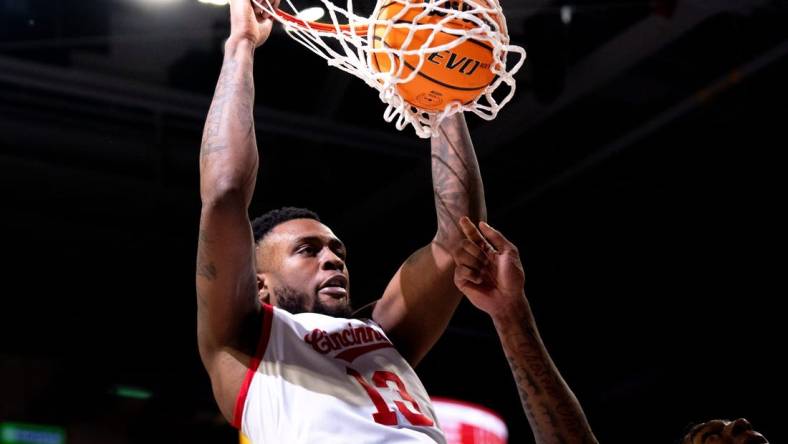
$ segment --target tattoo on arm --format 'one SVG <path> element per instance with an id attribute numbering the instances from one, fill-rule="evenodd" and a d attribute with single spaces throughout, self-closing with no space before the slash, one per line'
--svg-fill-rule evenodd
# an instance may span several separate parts
<path id="1" fill-rule="evenodd" d="M 242 127 L 241 135 L 248 138 L 254 131 L 252 110 L 254 98 L 254 84 L 251 70 L 242 68 L 237 60 L 229 57 L 225 59 L 206 121 L 202 140 L 201 157 L 227 149 L 229 144 L 227 130 L 227 124 L 223 122 L 225 118 L 230 117 L 227 112 L 229 107 L 232 111 L 232 115 Z"/>
<path id="2" fill-rule="evenodd" d="M 524 410 L 538 443 L 596 443 L 580 406 L 570 390 L 563 381 L 543 347 L 534 328 L 528 325 L 520 331 L 513 332 L 504 345 L 504 350 L 515 380 Z"/>
<path id="3" fill-rule="evenodd" d="M 437 240 L 442 244 L 447 244 L 450 238 L 463 235 L 457 221 L 460 216 L 467 215 L 474 219 L 482 218 L 483 214 L 473 214 L 480 211 L 484 207 L 479 172 L 472 144 L 464 124 L 456 116 L 454 120 L 449 121 L 439 126 L 439 137 L 432 139 L 432 154 L 431 159 L 435 204 L 438 221 L 438 235 Z"/>

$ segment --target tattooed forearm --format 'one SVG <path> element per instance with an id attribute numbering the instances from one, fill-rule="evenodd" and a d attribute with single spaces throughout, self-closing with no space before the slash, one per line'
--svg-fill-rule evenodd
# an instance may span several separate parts
<path id="1" fill-rule="evenodd" d="M 227 148 L 227 141 L 220 136 L 220 126 L 226 110 L 228 99 L 232 97 L 233 87 L 232 80 L 235 76 L 238 67 L 238 63 L 231 59 L 225 61 L 218 80 L 215 92 L 206 121 L 203 136 L 201 148 L 201 157 L 214 152 L 223 150 Z"/>
<path id="2" fill-rule="evenodd" d="M 581 407 L 571 391 L 563 380 L 542 343 L 529 315 L 525 321 L 506 326 L 496 325 L 508 361 L 521 399 L 522 405 L 535 436 L 537 444 L 558 443 L 596 443 Z"/>
<path id="3" fill-rule="evenodd" d="M 228 57 L 225 61 L 219 78 L 212 103 L 207 117 L 203 135 L 201 150 L 201 156 L 205 156 L 215 152 L 227 149 L 232 135 L 238 134 L 237 129 L 241 129 L 240 134 L 247 138 L 253 130 L 253 124 L 252 109 L 254 97 L 254 86 L 251 69 L 241 69 L 239 61 Z M 241 128 L 233 128 L 234 124 L 239 124 Z M 225 119 L 235 119 L 234 123 Z M 228 115 L 228 109 L 232 111 Z"/>
<path id="4" fill-rule="evenodd" d="M 253 111 L 255 89 L 253 78 L 253 47 L 246 43 L 233 42 L 226 45 L 225 58 L 205 124 L 200 153 L 200 189 L 203 202 L 216 202 L 218 198 L 226 197 L 229 191 L 236 192 L 234 196 L 240 196 L 248 207 L 253 193 L 259 160 L 254 130 Z"/>
<path id="5" fill-rule="evenodd" d="M 460 217 L 466 215 L 473 220 L 482 220 L 486 218 L 482 181 L 472 143 L 464 119 L 460 114 L 450 117 L 438 127 L 438 136 L 431 139 L 432 149 L 431 157 L 434 197 L 438 223 L 437 241 L 443 245 L 462 238 L 462 232 L 457 224 Z"/>

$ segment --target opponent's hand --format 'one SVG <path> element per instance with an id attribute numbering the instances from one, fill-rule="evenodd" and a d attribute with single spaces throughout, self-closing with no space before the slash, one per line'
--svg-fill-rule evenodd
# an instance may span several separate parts
<path id="1" fill-rule="evenodd" d="M 519 255 L 518 249 L 499 232 L 482 221 L 477 228 L 466 216 L 459 220 L 461 229 L 466 237 L 461 244 L 453 253 L 455 265 L 454 283 L 467 298 L 477 307 L 495 319 L 508 314 L 513 310 L 519 310 L 526 302 L 524 294 L 525 273 Z"/>
<path id="2" fill-rule="evenodd" d="M 270 34 L 275 20 L 265 11 L 256 5 L 250 0 L 230 0 L 231 27 L 231 33 L 230 40 L 239 40 L 244 39 L 249 41 L 253 44 L 255 48 L 263 44 L 268 38 Z M 268 0 L 268 3 L 275 8 L 279 6 L 280 0 Z M 266 0 L 258 0 L 261 4 L 266 5 Z"/>

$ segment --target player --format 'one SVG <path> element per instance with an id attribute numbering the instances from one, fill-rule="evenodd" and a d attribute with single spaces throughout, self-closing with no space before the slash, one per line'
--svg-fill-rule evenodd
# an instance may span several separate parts
<path id="1" fill-rule="evenodd" d="M 248 216 L 259 163 L 252 114 L 254 95 L 252 69 L 256 48 L 263 44 L 271 32 L 272 19 L 245 0 L 231 1 L 231 34 L 225 46 L 225 59 L 205 126 L 200 156 L 200 188 L 202 203 L 197 259 L 198 342 L 201 358 L 210 376 L 215 398 L 223 415 L 256 443 L 347 442 L 444 442 L 427 395 L 412 368 L 440 337 L 462 296 L 453 283 L 454 263 L 451 252 L 464 238 L 456 222 L 460 214 L 470 214 L 474 220 L 484 220 L 486 212 L 480 175 L 467 128 L 461 115 L 450 118 L 439 127 L 440 137 L 432 138 L 432 172 L 438 226 L 434 240 L 404 261 L 372 309 L 371 320 L 339 318 L 324 314 L 345 315 L 350 304 L 350 283 L 343 242 L 315 216 L 302 210 L 285 209 L 256 222 L 257 243 Z M 266 61 L 270 69 L 278 69 L 277 60 Z M 386 242 L 383 232 L 376 241 Z"/>

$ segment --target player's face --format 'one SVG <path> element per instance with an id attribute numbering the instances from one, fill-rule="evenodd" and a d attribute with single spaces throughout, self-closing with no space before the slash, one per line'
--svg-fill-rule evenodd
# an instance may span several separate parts
<path id="1" fill-rule="evenodd" d="M 682 444 L 758 444 L 769 443 L 764 436 L 757 432 L 753 431 L 752 427 L 746 419 L 741 418 L 734 421 L 720 420 L 712 420 L 695 427 L 692 430 L 684 439 Z"/>
<path id="2" fill-rule="evenodd" d="M 317 221 L 310 219 L 294 219 L 278 225 L 266 236 L 257 252 L 258 263 L 262 264 L 262 274 L 270 304 L 296 312 L 320 312 L 337 315 L 346 315 L 349 310 L 349 274 L 345 263 L 346 251 L 344 244 L 337 238 L 329 228 Z"/>

